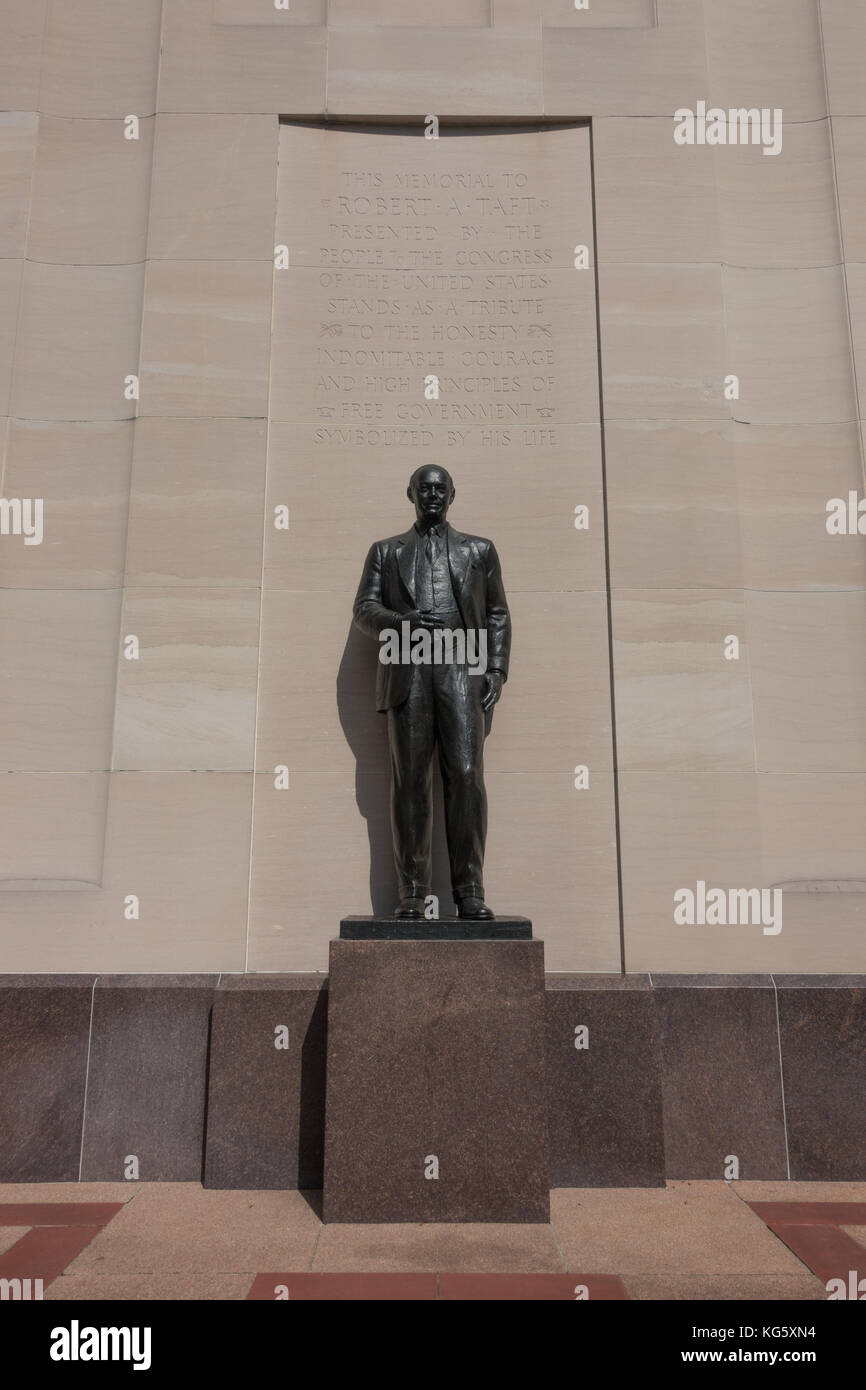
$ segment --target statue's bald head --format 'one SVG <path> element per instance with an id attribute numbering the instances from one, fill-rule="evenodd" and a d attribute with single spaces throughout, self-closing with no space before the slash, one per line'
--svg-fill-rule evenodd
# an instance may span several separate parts
<path id="1" fill-rule="evenodd" d="M 409 481 L 409 494 L 411 494 L 417 483 L 422 476 L 435 474 L 446 481 L 452 498 L 454 494 L 454 485 L 450 473 L 444 468 L 438 465 L 422 465 L 413 473 Z"/>
<path id="2" fill-rule="evenodd" d="M 406 494 L 415 507 L 417 520 L 423 528 L 444 521 L 448 510 L 455 497 L 455 489 L 450 473 L 444 468 L 437 465 L 422 465 L 411 475 Z"/>

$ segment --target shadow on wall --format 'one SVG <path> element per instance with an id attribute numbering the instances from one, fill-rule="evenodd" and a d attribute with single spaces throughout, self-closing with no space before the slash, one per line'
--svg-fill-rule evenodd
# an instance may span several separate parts
<path id="1" fill-rule="evenodd" d="M 355 792 L 358 809 L 366 822 L 370 857 L 369 887 L 370 909 L 374 915 L 389 915 L 396 905 L 397 897 L 390 818 L 390 770 L 386 715 L 376 710 L 375 691 L 379 647 L 377 643 L 354 627 L 351 621 L 337 677 L 336 690 L 340 722 L 356 763 Z M 441 779 L 437 757 L 434 770 L 433 893 L 439 898 L 439 916 L 455 916 L 456 912 L 450 888 Z M 365 912 L 366 906 L 360 906 L 349 911 Z"/>

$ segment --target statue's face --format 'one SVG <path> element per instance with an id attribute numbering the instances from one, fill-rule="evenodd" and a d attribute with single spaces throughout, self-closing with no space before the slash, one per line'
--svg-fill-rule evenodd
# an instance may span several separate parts
<path id="1" fill-rule="evenodd" d="M 426 526 L 436 525 L 444 521 L 455 493 L 450 477 L 444 469 L 432 466 L 419 473 L 407 490 L 407 495 L 414 505 L 419 524 Z"/>

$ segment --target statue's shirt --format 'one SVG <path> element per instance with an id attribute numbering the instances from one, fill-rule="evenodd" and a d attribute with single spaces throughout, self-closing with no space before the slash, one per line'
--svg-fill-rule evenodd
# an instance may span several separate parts
<path id="1" fill-rule="evenodd" d="M 448 546 L 446 530 L 442 523 L 423 531 L 415 528 L 418 534 L 416 553 L 416 584 L 417 604 L 418 610 L 433 612 L 443 625 L 455 628 L 462 627 L 462 620 L 453 588 L 448 557 Z"/>

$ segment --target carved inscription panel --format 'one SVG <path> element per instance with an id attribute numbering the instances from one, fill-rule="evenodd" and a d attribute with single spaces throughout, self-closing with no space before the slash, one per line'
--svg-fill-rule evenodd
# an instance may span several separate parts
<path id="1" fill-rule="evenodd" d="M 407 449 L 422 453 L 441 446 L 456 459 L 477 443 L 486 451 L 517 447 L 547 454 L 565 446 L 564 427 L 599 419 L 594 328 L 594 289 L 591 214 L 573 152 L 574 130 L 465 136 L 442 130 L 438 139 L 395 133 L 370 137 L 358 132 L 315 131 L 284 126 L 280 166 L 295 188 L 284 225 L 290 269 L 312 273 L 294 277 L 295 312 L 281 353 L 272 391 L 271 418 L 314 418 L 318 424 L 311 441 L 315 447 Z"/>

